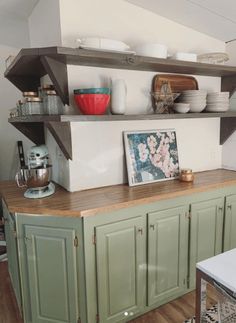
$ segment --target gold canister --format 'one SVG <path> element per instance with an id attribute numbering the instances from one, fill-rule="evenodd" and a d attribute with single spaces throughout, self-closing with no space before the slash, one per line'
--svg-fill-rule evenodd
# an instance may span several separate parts
<path id="1" fill-rule="evenodd" d="M 179 181 L 192 182 L 193 182 L 194 178 L 194 172 L 193 174 L 192 169 L 182 169 L 180 173 L 179 179 L 181 180 Z"/>
<path id="2" fill-rule="evenodd" d="M 38 93 L 36 92 L 30 91 L 26 91 L 28 92 L 24 92 L 22 93 L 24 98 L 26 98 L 37 97 L 38 95 Z"/>

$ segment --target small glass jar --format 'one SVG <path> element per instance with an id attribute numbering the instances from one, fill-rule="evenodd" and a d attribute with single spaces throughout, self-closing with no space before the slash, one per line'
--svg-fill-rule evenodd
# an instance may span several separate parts
<path id="1" fill-rule="evenodd" d="M 43 113 L 43 105 L 42 100 L 38 97 L 32 97 L 30 98 L 26 98 L 25 100 L 24 107 L 24 111 L 25 115 L 42 115 Z"/>
<path id="2" fill-rule="evenodd" d="M 50 90 L 45 92 L 44 105 L 44 112 L 49 115 L 58 115 L 63 114 L 63 104 L 60 98 L 56 93 L 56 91 L 52 90 Z"/>
<path id="3" fill-rule="evenodd" d="M 24 114 L 24 104 L 22 100 L 18 100 L 17 104 L 16 104 L 18 115 L 19 116 L 23 116 Z"/>
<path id="4" fill-rule="evenodd" d="M 18 116 L 18 109 L 17 108 L 14 108 L 10 109 L 9 117 L 12 118 L 14 118 Z"/>
<path id="5" fill-rule="evenodd" d="M 194 172 L 193 174 L 192 169 L 182 169 L 180 173 L 179 179 L 181 180 L 179 181 L 189 182 L 193 182 L 194 178 Z"/>
<path id="6" fill-rule="evenodd" d="M 50 84 L 46 84 L 41 86 L 38 88 L 39 93 L 39 97 L 44 101 L 45 95 L 46 97 L 46 93 L 47 91 L 51 91 L 55 90 L 55 89 L 54 85 Z"/>
<path id="7" fill-rule="evenodd" d="M 24 92 L 22 93 L 24 98 L 27 98 L 38 97 L 38 93 L 36 92 L 30 91 L 26 91 L 28 92 Z"/>

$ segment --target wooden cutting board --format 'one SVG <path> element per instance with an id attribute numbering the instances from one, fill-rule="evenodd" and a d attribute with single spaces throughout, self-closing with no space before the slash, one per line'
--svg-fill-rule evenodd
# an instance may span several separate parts
<path id="1" fill-rule="evenodd" d="M 198 90 L 198 83 L 196 79 L 194 77 L 190 76 L 171 74 L 158 74 L 154 76 L 152 86 L 152 90 L 153 92 L 157 92 L 161 90 L 161 87 L 163 83 L 167 82 L 170 84 L 172 92 L 177 93 L 179 93 L 186 90 Z"/>

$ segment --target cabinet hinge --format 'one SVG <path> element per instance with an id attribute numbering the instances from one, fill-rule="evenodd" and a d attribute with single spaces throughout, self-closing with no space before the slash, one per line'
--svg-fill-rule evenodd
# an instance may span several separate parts
<path id="1" fill-rule="evenodd" d="M 100 315 L 96 314 L 96 322 L 98 323 L 100 319 L 99 320 L 99 316 Z"/>
<path id="2" fill-rule="evenodd" d="M 93 233 L 92 239 L 92 243 L 95 245 L 97 241 L 96 239 L 96 235 L 94 234 Z"/>
<path id="3" fill-rule="evenodd" d="M 17 234 L 15 230 L 14 229 L 13 234 L 14 238 L 17 238 Z"/>
<path id="4" fill-rule="evenodd" d="M 191 211 L 190 210 L 185 213 L 186 218 L 191 219 Z"/>
<path id="5" fill-rule="evenodd" d="M 78 247 L 79 242 L 78 244 L 78 239 L 77 235 L 74 239 L 74 247 Z"/>

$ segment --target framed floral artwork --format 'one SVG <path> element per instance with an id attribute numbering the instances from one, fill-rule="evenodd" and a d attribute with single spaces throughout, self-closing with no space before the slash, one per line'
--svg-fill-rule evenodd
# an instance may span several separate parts
<path id="1" fill-rule="evenodd" d="M 175 129 L 167 129 L 165 130 L 157 130 L 124 132 L 124 139 L 129 185 L 131 186 L 172 179 L 179 177 L 179 165 L 176 134 Z"/>

